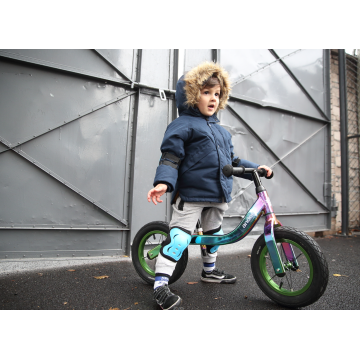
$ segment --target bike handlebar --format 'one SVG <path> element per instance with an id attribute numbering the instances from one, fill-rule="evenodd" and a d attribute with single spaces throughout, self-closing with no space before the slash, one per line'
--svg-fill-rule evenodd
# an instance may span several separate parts
<path id="1" fill-rule="evenodd" d="M 249 168 L 245 168 L 244 166 L 234 167 L 231 165 L 225 165 L 222 170 L 224 175 L 228 177 L 232 175 L 238 177 L 239 177 L 244 174 L 248 173 L 252 173 L 256 171 L 260 177 L 265 177 L 270 180 L 273 176 L 274 172 L 271 173 L 273 174 L 269 177 L 266 176 L 266 170 L 262 168 L 261 169 Z"/>

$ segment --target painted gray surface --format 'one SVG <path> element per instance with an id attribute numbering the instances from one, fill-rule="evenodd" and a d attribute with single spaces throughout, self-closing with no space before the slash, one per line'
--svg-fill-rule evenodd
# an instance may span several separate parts
<path id="1" fill-rule="evenodd" d="M 134 191 L 132 195 L 133 199 L 132 214 L 131 237 L 133 239 L 137 232 L 142 226 L 151 221 L 160 220 L 170 222 L 170 201 L 171 195 L 167 194 L 162 204 L 155 205 L 147 201 L 147 193 L 153 186 L 155 171 L 161 155 L 160 147 L 165 130 L 168 124 L 169 114 L 169 105 L 168 101 L 162 101 L 159 97 L 140 94 L 139 103 L 139 113 L 137 125 L 136 147 L 136 151 L 134 175 Z"/>
<path id="2" fill-rule="evenodd" d="M 65 257 L 69 258 L 95 256 L 99 256 L 122 255 L 125 249 L 124 231 L 78 230 L 79 231 L 69 230 L 15 230 L 1 230 L 1 239 L 2 259 L 21 258 L 25 259 L 30 258 L 44 258 Z"/>
<path id="3" fill-rule="evenodd" d="M 273 166 L 276 175 L 272 181 L 264 180 L 279 220 L 285 224 L 309 231 L 328 229 L 330 225 L 330 193 L 324 193 L 324 185 L 330 177 L 329 108 L 327 52 L 320 50 L 213 50 L 209 49 L 180 51 L 180 60 L 174 50 L 73 50 L 0 50 L 0 233 L 0 259 L 102 256 L 129 254 L 130 244 L 137 231 L 147 222 L 158 220 L 169 221 L 171 216 L 170 193 L 160 206 L 147 203 L 146 195 L 151 186 L 160 155 L 160 144 L 167 126 L 173 119 L 174 94 L 168 91 L 173 89 L 177 77 L 202 61 L 217 58 L 229 73 L 234 84 L 228 108 L 220 114 L 221 123 L 232 135 L 236 154 L 243 158 Z M 235 178 L 232 201 L 224 221 L 224 231 L 230 231 L 256 199 L 253 185 L 248 181 Z M 166 90 L 166 100 L 160 100 L 159 89 Z M 254 233 L 260 233 L 263 225 L 261 220 Z M 177 60 L 181 68 L 175 75 Z"/>

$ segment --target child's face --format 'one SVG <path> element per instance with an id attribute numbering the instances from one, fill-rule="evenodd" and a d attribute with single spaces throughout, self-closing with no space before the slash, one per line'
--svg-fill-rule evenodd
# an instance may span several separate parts
<path id="1" fill-rule="evenodd" d="M 214 87 L 210 88 L 211 87 L 206 87 L 201 90 L 201 94 L 200 99 L 197 105 L 197 106 L 202 114 L 208 117 L 213 115 L 216 111 L 218 107 L 219 103 L 221 89 L 220 85 L 215 85 Z"/>

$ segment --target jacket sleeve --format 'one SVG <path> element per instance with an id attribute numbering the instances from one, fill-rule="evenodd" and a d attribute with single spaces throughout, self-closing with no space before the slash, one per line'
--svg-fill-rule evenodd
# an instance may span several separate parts
<path id="1" fill-rule="evenodd" d="M 230 141 L 230 146 L 232 162 L 232 166 L 235 167 L 243 166 L 246 168 L 257 168 L 261 165 L 258 164 L 245 159 L 241 159 L 234 154 L 233 149 L 233 145 L 231 139 Z M 240 177 L 251 181 L 253 180 L 253 179 L 251 174 L 245 174 Z"/>
<path id="2" fill-rule="evenodd" d="M 165 183 L 168 187 L 167 192 L 172 192 L 175 188 L 178 177 L 178 170 L 181 163 L 185 156 L 185 143 L 189 136 L 189 129 L 185 120 L 172 122 L 168 127 L 165 133 L 160 149 L 162 154 L 160 158 L 159 165 L 157 168 L 153 185 L 155 186 L 160 183 Z"/>

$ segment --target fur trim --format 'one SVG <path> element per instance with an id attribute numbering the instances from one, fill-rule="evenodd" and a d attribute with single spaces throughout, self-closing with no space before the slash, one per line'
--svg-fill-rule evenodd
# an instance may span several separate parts
<path id="1" fill-rule="evenodd" d="M 207 61 L 200 64 L 196 67 L 190 70 L 185 76 L 185 87 L 184 87 L 187 100 L 186 103 L 189 106 L 193 107 L 199 103 L 201 92 L 203 85 L 211 76 L 216 75 L 219 80 L 221 88 L 221 94 L 217 111 L 221 110 L 225 108 L 230 94 L 231 88 L 230 80 L 227 71 L 222 68 L 219 64 L 212 62 Z"/>

